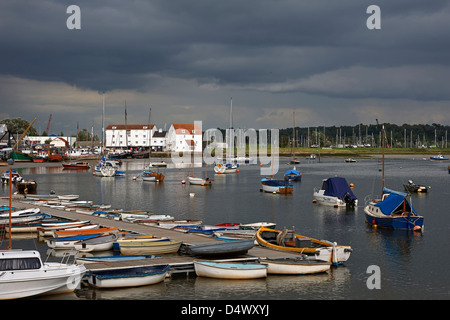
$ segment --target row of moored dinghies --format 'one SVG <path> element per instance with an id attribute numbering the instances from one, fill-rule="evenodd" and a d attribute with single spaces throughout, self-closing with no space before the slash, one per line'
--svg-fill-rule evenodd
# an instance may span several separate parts
<path id="1" fill-rule="evenodd" d="M 169 264 L 155 262 L 148 266 L 130 267 L 97 271 L 89 266 L 95 262 L 153 259 L 157 259 L 167 254 L 176 254 L 192 256 L 194 270 L 198 276 L 228 279 L 245 279 L 265 277 L 269 274 L 309 274 L 328 271 L 331 265 L 344 263 L 350 256 L 351 248 L 334 243 L 293 234 L 292 230 L 277 231 L 275 223 L 259 222 L 247 224 L 229 223 L 206 225 L 197 220 L 176 220 L 169 216 L 157 215 L 142 211 L 128 212 L 115 210 L 109 217 L 107 211 L 95 211 L 91 213 L 114 219 L 119 218 L 137 223 L 147 223 L 164 228 L 177 230 L 181 232 L 200 233 L 218 239 L 212 244 L 204 244 L 192 245 L 170 237 L 124 233 L 115 227 L 107 227 L 90 223 L 89 219 L 78 221 L 71 221 L 56 219 L 41 212 L 39 208 L 19 210 L 11 208 L 11 214 L 6 213 L 10 208 L 3 207 L 4 212 L 0 218 L 8 221 L 10 214 L 12 219 L 41 215 L 40 219 L 27 223 L 22 223 L 15 220 L 5 229 L 9 232 L 31 232 L 35 229 L 52 250 L 77 250 L 76 264 L 55 264 L 42 262 L 38 251 L 4 251 L 0 257 L 1 271 L 8 275 L 0 279 L 1 294 L 0 298 L 8 299 L 66 291 L 73 291 L 83 278 L 86 284 L 101 288 L 129 287 L 147 285 L 163 281 L 173 271 Z M 42 286 L 36 291 L 32 285 L 20 291 L 14 289 L 15 283 L 23 280 L 27 271 L 34 270 L 43 282 L 46 281 L 38 274 L 47 273 L 53 277 L 61 277 L 63 283 L 62 272 L 48 272 L 55 269 L 62 270 L 76 279 L 72 286 Z M 273 237 L 276 242 L 276 250 L 286 250 L 286 257 L 275 259 L 253 257 L 252 261 L 244 263 L 240 262 L 226 263 L 216 259 L 235 257 L 252 257 L 245 254 L 256 245 L 272 248 Z M 87 252 L 107 251 L 112 249 L 120 251 L 120 255 L 105 256 L 81 257 Z M 66 195 L 59 205 L 65 204 L 70 211 L 80 203 L 74 195 Z M 11 259 L 27 261 L 31 259 L 35 261 L 22 264 L 10 263 Z M 54 200 L 40 200 L 40 204 L 55 205 Z M 294 241 L 290 238 L 297 238 L 301 240 Z M 289 253 L 296 253 L 292 258 Z"/>

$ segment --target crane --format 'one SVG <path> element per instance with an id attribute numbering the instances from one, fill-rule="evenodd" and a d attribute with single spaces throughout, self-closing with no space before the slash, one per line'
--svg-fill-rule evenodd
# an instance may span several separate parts
<path id="1" fill-rule="evenodd" d="M 35 117 L 34 120 L 33 120 L 22 134 L 16 143 L 13 147 L 12 149 L 15 149 L 16 147 L 23 138 L 28 131 L 31 127 L 35 121 L 36 119 Z"/>
<path id="2" fill-rule="evenodd" d="M 52 115 L 51 113 L 48 121 L 48 124 L 46 130 L 47 135 L 49 135 L 49 129 L 52 117 Z"/>

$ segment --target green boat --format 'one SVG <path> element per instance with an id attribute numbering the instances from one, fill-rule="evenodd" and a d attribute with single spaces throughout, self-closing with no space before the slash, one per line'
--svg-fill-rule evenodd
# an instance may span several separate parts
<path id="1" fill-rule="evenodd" d="M 24 153 L 16 151 L 12 151 L 9 157 L 15 161 L 33 161 L 33 158 L 30 156 Z"/>

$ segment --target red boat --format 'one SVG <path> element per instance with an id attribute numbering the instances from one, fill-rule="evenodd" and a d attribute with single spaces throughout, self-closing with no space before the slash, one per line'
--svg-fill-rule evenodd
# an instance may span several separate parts
<path id="1" fill-rule="evenodd" d="M 85 162 L 77 162 L 73 163 L 63 163 L 62 165 L 64 168 L 65 169 L 85 170 L 88 170 L 90 167 L 89 163 Z"/>

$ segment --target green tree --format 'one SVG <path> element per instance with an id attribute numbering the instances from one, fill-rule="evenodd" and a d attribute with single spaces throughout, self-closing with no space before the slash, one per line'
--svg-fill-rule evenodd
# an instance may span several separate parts
<path id="1" fill-rule="evenodd" d="M 6 124 L 8 131 L 12 134 L 21 134 L 27 129 L 30 124 L 30 122 L 26 120 L 24 120 L 20 118 L 16 118 L 12 119 L 4 119 L 0 121 L 0 124 Z M 28 129 L 27 135 L 32 136 L 36 136 L 38 135 L 36 129 L 32 127 L 30 127 L 29 131 Z"/>

